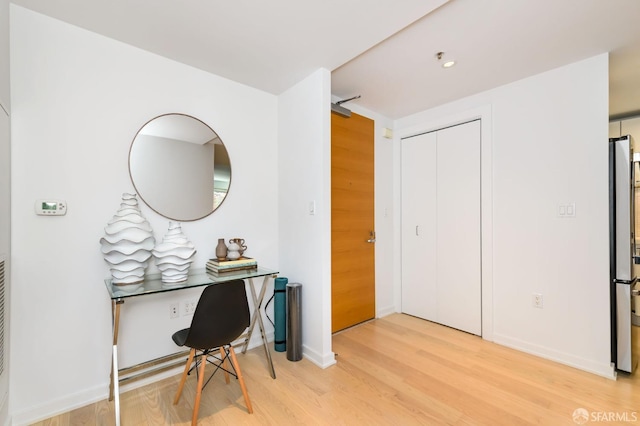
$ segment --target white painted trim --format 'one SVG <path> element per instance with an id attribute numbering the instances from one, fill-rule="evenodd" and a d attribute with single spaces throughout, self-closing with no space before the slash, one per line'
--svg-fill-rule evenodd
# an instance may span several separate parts
<path id="1" fill-rule="evenodd" d="M 396 307 L 392 305 L 390 306 L 379 308 L 377 309 L 376 318 L 382 318 L 392 314 L 400 312 L 395 308 Z"/>
<path id="2" fill-rule="evenodd" d="M 30 424 L 88 405 L 104 399 L 108 397 L 108 383 L 86 389 L 55 399 L 48 401 L 43 404 L 33 406 L 25 410 L 13 414 L 13 425 L 25 425 Z"/>
<path id="3" fill-rule="evenodd" d="M 557 351 L 547 347 L 533 344 L 496 333 L 493 335 L 495 343 L 553 361 L 582 370 L 610 379 L 616 380 L 616 373 L 612 364 L 601 364 L 563 352 Z"/>
<path id="4" fill-rule="evenodd" d="M 9 410 L 9 406 L 8 393 L 7 391 L 2 397 L 2 401 L 0 403 L 0 419 L 4 419 L 2 424 L 6 426 L 11 424 L 11 418 Z"/>
<path id="5" fill-rule="evenodd" d="M 8 396 L 10 388 L 10 349 L 11 335 L 10 331 L 11 325 L 11 295 L 9 253 L 0 252 L 0 263 L 4 263 L 4 316 L 3 320 L 4 324 L 4 368 L 0 377 L 0 391 L 2 394 L 2 400 L 0 404 L 0 419 L 4 418 L 5 422 L 9 417 L 9 407 Z M 6 414 L 6 417 L 1 416 Z"/>
<path id="6" fill-rule="evenodd" d="M 303 357 L 307 359 L 314 364 L 323 369 L 325 369 L 331 366 L 336 364 L 335 352 L 330 352 L 330 353 L 323 356 L 323 355 L 313 350 L 309 347 L 303 344 Z"/>
<path id="7" fill-rule="evenodd" d="M 394 307 L 396 312 L 401 312 L 402 300 L 402 228 L 401 212 L 402 198 L 402 188 L 401 184 L 402 178 L 401 155 L 401 150 L 400 135 L 394 137 L 393 156 L 393 204 L 394 208 L 393 225 L 393 270 L 394 292 Z"/>
<path id="8" fill-rule="evenodd" d="M 322 368 L 335 364 L 335 357 L 332 346 L 332 293 L 331 289 L 332 283 L 332 251 L 331 232 L 332 228 L 331 217 L 332 199 L 331 176 L 331 112 L 329 107 L 323 107 L 322 118 L 322 161 L 321 165 L 322 175 L 316 183 L 320 185 L 321 206 L 325 209 L 320 215 L 321 224 L 320 229 L 321 257 L 322 261 L 320 267 L 321 279 L 322 313 L 321 328 L 323 353 L 321 357 L 314 355 L 312 361 Z M 331 72 L 323 67 L 320 71 L 322 83 L 322 106 L 328 106 L 331 102 Z M 303 348 L 303 355 L 309 353 Z M 314 360 L 320 360 L 319 364 Z"/>
<path id="9" fill-rule="evenodd" d="M 481 233 L 482 245 L 481 259 L 482 277 L 482 339 L 493 341 L 493 210 L 492 178 L 493 174 L 492 151 L 492 126 L 493 120 L 491 103 L 479 107 L 432 119 L 419 124 L 396 130 L 397 134 L 395 140 L 399 150 L 401 139 L 478 119 L 481 119 L 481 201 L 482 229 Z M 401 313 L 401 286 L 399 285 L 396 294 L 396 310 Z M 397 199 L 399 212 L 401 201 Z M 399 236 L 401 232 L 399 225 L 397 226 Z M 401 283 L 401 275 L 398 282 Z"/>

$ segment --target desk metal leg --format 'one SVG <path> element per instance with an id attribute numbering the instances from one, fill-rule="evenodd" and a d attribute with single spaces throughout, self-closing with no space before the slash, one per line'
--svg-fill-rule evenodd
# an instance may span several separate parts
<path id="1" fill-rule="evenodd" d="M 117 345 L 113 345 L 112 354 L 113 352 L 112 361 L 112 368 L 115 372 L 116 376 L 114 380 L 112 375 L 112 385 L 114 389 L 115 393 L 115 425 L 120 426 L 120 413 L 119 390 L 119 381 L 117 375 L 118 370 L 117 349 Z"/>
<path id="2" fill-rule="evenodd" d="M 255 287 L 252 279 L 249 279 L 249 286 L 253 303 L 254 305 L 254 310 L 251 316 L 250 325 L 248 329 L 247 335 L 241 353 L 246 353 L 250 339 L 254 329 L 256 321 L 259 315 L 255 315 L 259 312 L 260 305 L 257 300 L 255 291 Z M 261 292 L 266 287 L 264 284 L 267 282 L 263 282 L 263 288 L 262 286 Z"/>
<path id="3" fill-rule="evenodd" d="M 115 414 L 116 426 L 120 426 L 120 415 L 119 392 L 119 376 L 117 354 L 117 344 L 119 328 L 120 310 L 120 306 L 125 301 L 121 299 L 112 300 L 112 327 L 113 331 L 112 350 L 112 362 L 110 379 L 109 400 L 110 401 L 115 399 Z"/>
<path id="4" fill-rule="evenodd" d="M 251 320 L 246 340 L 242 349 L 242 353 L 246 352 L 257 319 L 259 330 L 260 328 L 262 342 L 269 366 L 271 376 L 274 380 L 276 377 L 275 371 L 269 349 L 263 322 L 260 309 L 266 290 L 269 276 L 265 276 L 259 296 L 257 298 L 254 283 L 252 278 L 248 278 L 251 295 L 254 305 L 254 311 Z"/>

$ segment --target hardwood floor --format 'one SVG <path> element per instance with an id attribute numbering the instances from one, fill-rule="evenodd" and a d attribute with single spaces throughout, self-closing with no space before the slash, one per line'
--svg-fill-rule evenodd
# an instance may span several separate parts
<path id="1" fill-rule="evenodd" d="M 223 375 L 217 374 L 203 392 L 199 416 L 200 425 L 300 425 L 305 424 L 326 425 L 516 425 L 520 424 L 575 425 L 572 415 L 577 408 L 587 409 L 590 420 L 617 419 L 618 424 L 640 423 L 640 373 L 632 376 L 621 375 L 614 381 L 484 341 L 478 337 L 402 314 L 396 314 L 346 330 L 333 337 L 333 347 L 338 356 L 338 364 L 323 371 L 305 359 L 298 362 L 288 362 L 285 353 L 273 352 L 277 379 L 270 379 L 260 348 L 238 356 L 255 413 L 248 415 L 237 380 L 225 385 Z M 178 384 L 177 376 L 121 394 L 122 425 L 186 425 L 190 423 L 196 378 L 189 376 L 179 405 L 171 405 Z M 113 403 L 102 401 L 35 424 L 39 425 L 113 425 Z"/>

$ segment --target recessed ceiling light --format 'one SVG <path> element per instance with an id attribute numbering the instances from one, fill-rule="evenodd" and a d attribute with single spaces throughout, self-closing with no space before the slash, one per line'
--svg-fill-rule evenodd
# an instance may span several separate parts
<path id="1" fill-rule="evenodd" d="M 457 63 L 453 60 L 449 60 L 442 63 L 442 67 L 444 68 L 448 68 L 452 67 Z M 441 51 L 440 51 L 435 54 L 437 60 L 440 61 L 443 59 L 445 52 Z"/>

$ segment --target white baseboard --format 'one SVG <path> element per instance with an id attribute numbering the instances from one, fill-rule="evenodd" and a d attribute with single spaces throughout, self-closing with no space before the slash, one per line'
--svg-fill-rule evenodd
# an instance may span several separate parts
<path id="1" fill-rule="evenodd" d="M 393 305 L 383 308 L 378 308 L 376 314 L 376 318 L 382 318 L 384 317 L 398 312 Z"/>
<path id="2" fill-rule="evenodd" d="M 27 425 L 91 404 L 99 401 L 108 398 L 108 389 L 109 385 L 107 381 L 106 383 L 68 395 L 64 396 L 30 408 L 17 413 L 12 414 L 12 425 Z"/>
<path id="3" fill-rule="evenodd" d="M 592 360 L 586 359 L 545 347 L 495 333 L 494 333 L 492 342 L 505 346 L 543 358 L 585 371 L 614 380 L 616 379 L 616 371 L 610 363 L 599 363 Z"/>
<path id="4" fill-rule="evenodd" d="M 320 368 L 324 369 L 336 364 L 335 354 L 332 352 L 323 355 L 311 349 L 307 346 L 303 344 L 303 357 L 307 359 Z"/>
<path id="5" fill-rule="evenodd" d="M 30 408 L 17 413 L 12 413 L 12 420 L 10 424 L 15 425 L 28 425 L 103 400 L 107 399 L 109 395 L 109 381 L 107 376 L 105 381 L 100 385 L 71 394 L 64 396 Z M 177 366 L 177 367 L 131 383 L 120 387 L 120 393 L 135 389 L 183 373 L 184 366 Z M 259 334 L 255 333 L 249 343 L 248 350 L 255 348 L 262 344 Z M 273 332 L 268 332 L 266 337 L 269 343 L 273 342 L 274 337 Z"/>
<path id="6" fill-rule="evenodd" d="M 7 426 L 11 424 L 11 416 L 9 415 L 8 392 L 5 392 L 0 403 L 0 424 Z"/>

